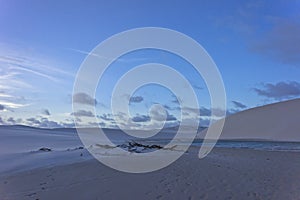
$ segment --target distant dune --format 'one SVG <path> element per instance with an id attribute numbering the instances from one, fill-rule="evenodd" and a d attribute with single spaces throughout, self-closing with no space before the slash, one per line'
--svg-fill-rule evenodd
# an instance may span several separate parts
<path id="1" fill-rule="evenodd" d="M 254 108 L 237 113 L 226 118 L 224 128 L 221 135 L 221 139 L 244 139 L 263 140 L 286 141 L 295 141 L 300 142 L 300 98 L 292 100 L 276 103 Z M 206 134 L 206 130 L 200 132 L 199 137 L 202 138 Z"/>

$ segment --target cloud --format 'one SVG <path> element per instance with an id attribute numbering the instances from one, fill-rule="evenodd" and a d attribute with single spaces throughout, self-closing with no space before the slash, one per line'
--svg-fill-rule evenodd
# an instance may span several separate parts
<path id="1" fill-rule="evenodd" d="M 111 61 L 113 59 L 108 57 L 107 57 L 97 54 L 82 50 L 78 49 L 70 48 L 66 48 L 69 50 L 79 53 L 86 55 L 97 57 L 101 59 L 103 59 Z M 115 59 L 115 61 L 127 63 L 130 62 L 140 61 L 147 60 L 147 58 L 142 58 L 138 57 L 140 58 L 128 58 L 124 59 L 120 58 Z"/>
<path id="2" fill-rule="evenodd" d="M 166 121 L 175 121 L 178 119 L 173 115 L 172 115 L 167 112 L 167 117 Z"/>
<path id="3" fill-rule="evenodd" d="M 295 81 L 290 81 L 292 82 L 279 82 L 274 84 L 270 83 L 264 83 L 262 86 L 262 88 L 254 88 L 253 90 L 260 96 L 262 96 L 279 100 L 298 96 L 300 95 L 300 83 Z"/>
<path id="4" fill-rule="evenodd" d="M 77 117 L 94 117 L 94 114 L 90 111 L 83 110 L 79 110 L 70 114 L 73 115 Z"/>
<path id="5" fill-rule="evenodd" d="M 65 128 L 71 128 L 75 127 L 75 123 L 73 122 L 68 123 L 64 122 L 60 123 L 61 126 Z"/>
<path id="6" fill-rule="evenodd" d="M 46 115 L 50 116 L 51 115 L 49 110 L 47 109 L 43 109 L 41 113 L 44 115 Z"/>
<path id="7" fill-rule="evenodd" d="M 62 122 L 58 122 L 50 120 L 47 118 L 43 117 L 39 118 L 40 117 L 33 118 L 35 117 L 28 118 L 24 120 L 20 118 L 15 118 L 11 117 L 4 119 L 0 117 L 0 124 L 5 125 L 11 125 L 22 124 L 35 127 L 42 128 L 70 128 L 75 127 L 75 125 L 73 121 L 69 122 L 70 123 Z"/>
<path id="8" fill-rule="evenodd" d="M 158 121 L 174 121 L 178 119 L 176 117 L 172 115 L 160 105 L 153 105 L 150 111 L 151 120 L 152 119 Z"/>
<path id="9" fill-rule="evenodd" d="M 93 98 L 89 95 L 85 93 L 81 92 L 79 93 L 77 93 L 73 95 L 73 102 L 75 103 L 87 105 L 91 105 L 92 106 L 97 105 L 97 100 Z"/>
<path id="10" fill-rule="evenodd" d="M 145 99 L 141 96 L 132 96 L 131 98 L 130 96 L 129 102 L 132 103 L 139 103 L 143 101 Z"/>
<path id="11" fill-rule="evenodd" d="M 53 63 L 53 59 L 49 59 L 32 50 L 32 49 L 20 46 L 20 47 L 5 44 L 1 44 L 0 49 L 0 91 L 0 104 L 4 105 L 7 110 L 13 111 L 15 109 L 22 107 L 27 106 L 25 99 L 20 99 L 19 93 L 20 94 L 26 93 L 26 97 L 30 99 L 30 103 L 34 105 L 36 99 L 41 97 L 37 94 L 42 92 L 46 88 L 42 88 L 46 85 L 48 88 L 50 83 L 55 84 L 55 86 L 64 87 L 63 83 L 69 82 L 69 77 L 73 77 L 75 75 L 63 70 L 63 66 L 56 63 Z M 61 83 L 57 86 L 57 81 Z"/>
<path id="12" fill-rule="evenodd" d="M 59 79 L 55 78 L 55 77 L 45 74 L 35 70 L 29 69 L 23 66 L 15 66 L 13 67 L 9 67 L 10 70 L 22 71 L 25 72 L 39 76 L 43 78 L 49 79 L 50 81 L 59 82 Z"/>
<path id="13" fill-rule="evenodd" d="M 180 107 L 177 106 L 173 107 L 167 105 L 163 105 L 163 107 L 169 110 L 180 110 Z"/>
<path id="14" fill-rule="evenodd" d="M 16 120 L 13 119 L 15 118 L 9 117 L 7 120 L 7 122 L 10 122 L 12 124 L 16 124 Z"/>
<path id="15" fill-rule="evenodd" d="M 0 99 L 0 104 L 6 107 L 7 108 L 18 108 L 23 107 L 28 105 L 17 103 L 5 101 L 1 101 Z"/>
<path id="16" fill-rule="evenodd" d="M 210 116 L 211 114 L 211 113 L 210 109 L 204 108 L 206 107 L 201 107 L 200 109 L 198 108 L 187 107 L 183 107 L 183 110 L 186 112 L 182 114 L 186 115 L 190 115 L 199 114 L 200 111 L 200 115 L 203 116 Z"/>
<path id="17" fill-rule="evenodd" d="M 40 123 L 39 127 L 44 128 L 61 128 L 62 126 L 58 123 L 54 121 L 51 121 L 46 118 L 43 118 Z"/>
<path id="18" fill-rule="evenodd" d="M 3 90 L 10 91 L 20 89 L 31 89 L 34 87 L 20 78 L 21 74 L 11 70 L 7 67 L 4 66 L 2 70 L 1 68 L 0 75 L 0 89 Z M 3 91 L 0 92 L 3 93 Z M 2 68 L 2 65 L 1 66 Z"/>
<path id="19" fill-rule="evenodd" d="M 22 96 L 14 96 L 10 94 L 4 93 L 6 92 L 1 91 L 0 94 L 0 112 L 1 110 L 5 110 L 9 111 L 14 112 L 14 110 L 22 107 L 28 106 L 31 104 L 25 104 L 27 100 Z M 0 85 L 1 87 L 1 82 Z M 1 76 L 0 78 L 1 80 Z"/>
<path id="20" fill-rule="evenodd" d="M 295 44 L 300 44 L 300 16 L 298 11 L 299 3 L 296 1 L 290 1 L 287 3 L 284 1 L 276 1 L 276 4 L 270 5 L 270 2 L 257 0 L 252 1 L 244 1 L 236 2 L 234 6 L 225 10 L 225 11 L 214 17 L 216 25 L 233 31 L 244 38 L 249 49 L 253 52 L 266 57 L 270 58 L 275 61 L 287 64 L 300 66 L 300 59 L 299 55 L 300 51 L 300 46 Z"/>
<path id="21" fill-rule="evenodd" d="M 10 46 L 5 46 L 5 50 L 1 49 L 0 54 L 0 62 L 6 66 L 10 69 L 13 69 L 17 71 L 21 71 L 25 72 L 46 78 L 53 81 L 58 81 L 57 77 L 59 76 L 64 77 L 69 76 L 73 77 L 75 75 L 74 74 L 67 71 L 62 70 L 60 66 L 60 68 L 56 67 L 57 64 L 53 64 L 51 59 L 47 60 L 46 61 L 45 57 L 42 58 L 37 56 L 36 52 L 34 57 L 32 57 L 32 52 L 27 53 L 22 50 L 18 49 L 14 49 L 12 50 Z"/>
<path id="22" fill-rule="evenodd" d="M 150 121 L 150 117 L 147 115 L 138 115 L 132 118 L 133 123 L 134 122 L 146 122 Z"/>
<path id="23" fill-rule="evenodd" d="M 182 101 L 179 96 L 178 98 L 176 95 L 172 94 L 171 98 L 172 96 L 172 98 L 171 102 L 177 104 L 181 104 L 182 102 Z"/>
<path id="24" fill-rule="evenodd" d="M 96 116 L 99 118 L 105 121 L 114 121 L 112 114 L 103 114 L 100 116 Z"/>
<path id="25" fill-rule="evenodd" d="M 28 125 L 33 126 L 41 128 L 62 128 L 63 126 L 57 122 L 49 120 L 46 118 L 41 118 L 40 120 L 32 117 L 33 118 L 29 118 L 25 120 L 30 124 Z"/>
<path id="26" fill-rule="evenodd" d="M 27 121 L 34 125 L 40 125 L 41 122 L 37 119 L 33 118 L 29 118 L 25 120 Z"/>
<path id="27" fill-rule="evenodd" d="M 0 124 L 5 125 L 14 125 L 23 123 L 23 120 L 20 118 L 16 119 L 12 117 L 10 117 L 6 119 L 4 119 L 0 117 Z"/>
<path id="28" fill-rule="evenodd" d="M 189 116 L 197 114 L 200 112 L 200 116 L 203 117 L 211 117 L 212 111 L 213 109 L 215 116 L 213 117 L 223 117 L 224 112 L 225 111 L 219 108 L 214 108 L 210 109 L 205 107 L 201 107 L 199 110 L 198 108 L 184 107 L 185 113 L 183 113 L 184 115 Z M 234 113 L 235 113 L 235 111 L 233 112 L 232 108 L 231 110 L 226 110 L 226 115 L 230 115 Z"/>
<path id="29" fill-rule="evenodd" d="M 106 123 L 104 122 L 99 122 L 99 126 L 102 127 L 106 127 Z"/>
<path id="30" fill-rule="evenodd" d="M 6 68 L 5 65 L 1 65 L 0 74 L 0 91 L 1 89 L 0 96 L 0 104 L 6 107 L 6 109 L 12 109 L 22 107 L 27 105 L 24 104 L 24 99 L 20 98 L 20 96 L 13 94 L 19 91 L 21 89 L 25 90 L 32 91 L 32 86 L 22 80 L 21 79 L 18 73 L 14 72 L 11 71 Z"/>
<path id="31" fill-rule="evenodd" d="M 300 25 L 299 21 L 295 21 L 289 20 L 289 21 L 281 19 L 275 19 L 273 27 L 270 31 L 268 31 L 264 37 L 256 42 L 252 43 L 252 49 L 253 51 L 272 58 L 283 63 L 300 66 L 300 55 L 299 57 L 300 51 L 300 36 Z"/>
<path id="32" fill-rule="evenodd" d="M 5 93 L 2 91 L 0 91 L 0 98 L 12 98 L 13 96 Z"/>
<path id="33" fill-rule="evenodd" d="M 232 101 L 233 105 L 237 108 L 240 108 L 243 109 L 248 107 L 244 104 L 240 102 L 236 101 Z"/>
<path id="34" fill-rule="evenodd" d="M 23 121 L 21 118 L 15 119 L 13 117 L 9 117 L 6 121 L 7 123 L 13 125 L 22 123 Z"/>

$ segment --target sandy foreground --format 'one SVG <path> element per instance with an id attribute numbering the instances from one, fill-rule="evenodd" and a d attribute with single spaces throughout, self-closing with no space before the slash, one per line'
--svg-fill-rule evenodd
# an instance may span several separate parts
<path id="1" fill-rule="evenodd" d="M 200 146 L 194 145 L 179 159 L 167 167 L 155 172 L 140 174 L 132 174 L 116 171 L 100 163 L 91 156 L 81 142 L 74 129 L 41 129 L 19 126 L 0 126 L 0 200 L 20 200 L 24 199 L 37 200 L 70 199 L 74 200 L 115 199 L 229 199 L 296 200 L 300 200 L 300 152 L 286 151 L 270 151 L 262 149 L 258 150 L 241 148 L 215 148 L 206 158 L 199 160 L 198 153 Z M 246 110 L 226 118 L 221 139 L 247 139 L 269 141 L 283 141 L 300 142 L 299 132 L 300 128 L 299 117 L 300 99 L 288 101 Z M 108 135 L 118 144 L 128 140 L 119 130 L 108 130 Z M 86 133 L 87 137 L 94 138 L 93 129 L 88 129 Z M 169 138 L 174 132 L 167 132 L 159 137 Z M 103 150 L 110 152 L 109 156 L 113 155 L 113 150 L 104 148 Z M 204 138 L 205 130 L 198 135 L 199 138 Z M 50 151 L 40 151 L 43 147 L 52 149 Z M 292 147 L 296 147 L 298 143 L 294 143 Z"/>
<path id="2" fill-rule="evenodd" d="M 203 160 L 198 159 L 197 154 L 199 149 L 195 147 L 191 147 L 188 153 L 184 154 L 181 158 L 169 166 L 158 171 L 144 174 L 130 174 L 117 171 L 107 167 L 93 159 L 88 159 L 77 163 L 54 166 L 43 167 L 26 171 L 7 174 L 3 172 L 0 176 L 0 200 L 17 199 L 38 199 L 42 200 L 47 199 L 281 199 L 300 199 L 300 153 L 295 152 L 263 151 L 259 150 L 216 148 Z M 86 151 L 83 156 L 88 156 Z"/>

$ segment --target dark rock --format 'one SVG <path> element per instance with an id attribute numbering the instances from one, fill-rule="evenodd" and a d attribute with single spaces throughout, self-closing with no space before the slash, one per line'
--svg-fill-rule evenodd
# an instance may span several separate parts
<path id="1" fill-rule="evenodd" d="M 46 147 L 43 147 L 38 150 L 40 151 L 48 152 L 53 151 L 51 149 Z"/>
<path id="2" fill-rule="evenodd" d="M 124 144 L 118 145 L 116 146 L 124 149 L 125 149 L 130 152 L 141 153 L 143 153 L 139 150 L 137 149 L 140 147 L 144 149 L 142 150 L 155 149 L 163 149 L 163 147 L 159 145 L 151 145 L 143 144 L 133 141 Z"/>

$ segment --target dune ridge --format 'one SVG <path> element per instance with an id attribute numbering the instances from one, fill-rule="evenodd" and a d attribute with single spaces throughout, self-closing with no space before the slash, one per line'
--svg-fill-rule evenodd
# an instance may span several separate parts
<path id="1" fill-rule="evenodd" d="M 295 99 L 286 101 L 270 104 L 245 110 L 232 115 L 226 117 L 224 127 L 220 139 L 228 140 L 233 139 L 261 140 L 276 141 L 300 142 L 300 125 L 299 121 L 300 117 L 300 99 Z M 199 133 L 198 138 L 203 138 L 206 134 L 207 128 Z M 211 126 L 214 126 L 219 123 L 218 121 Z"/>

